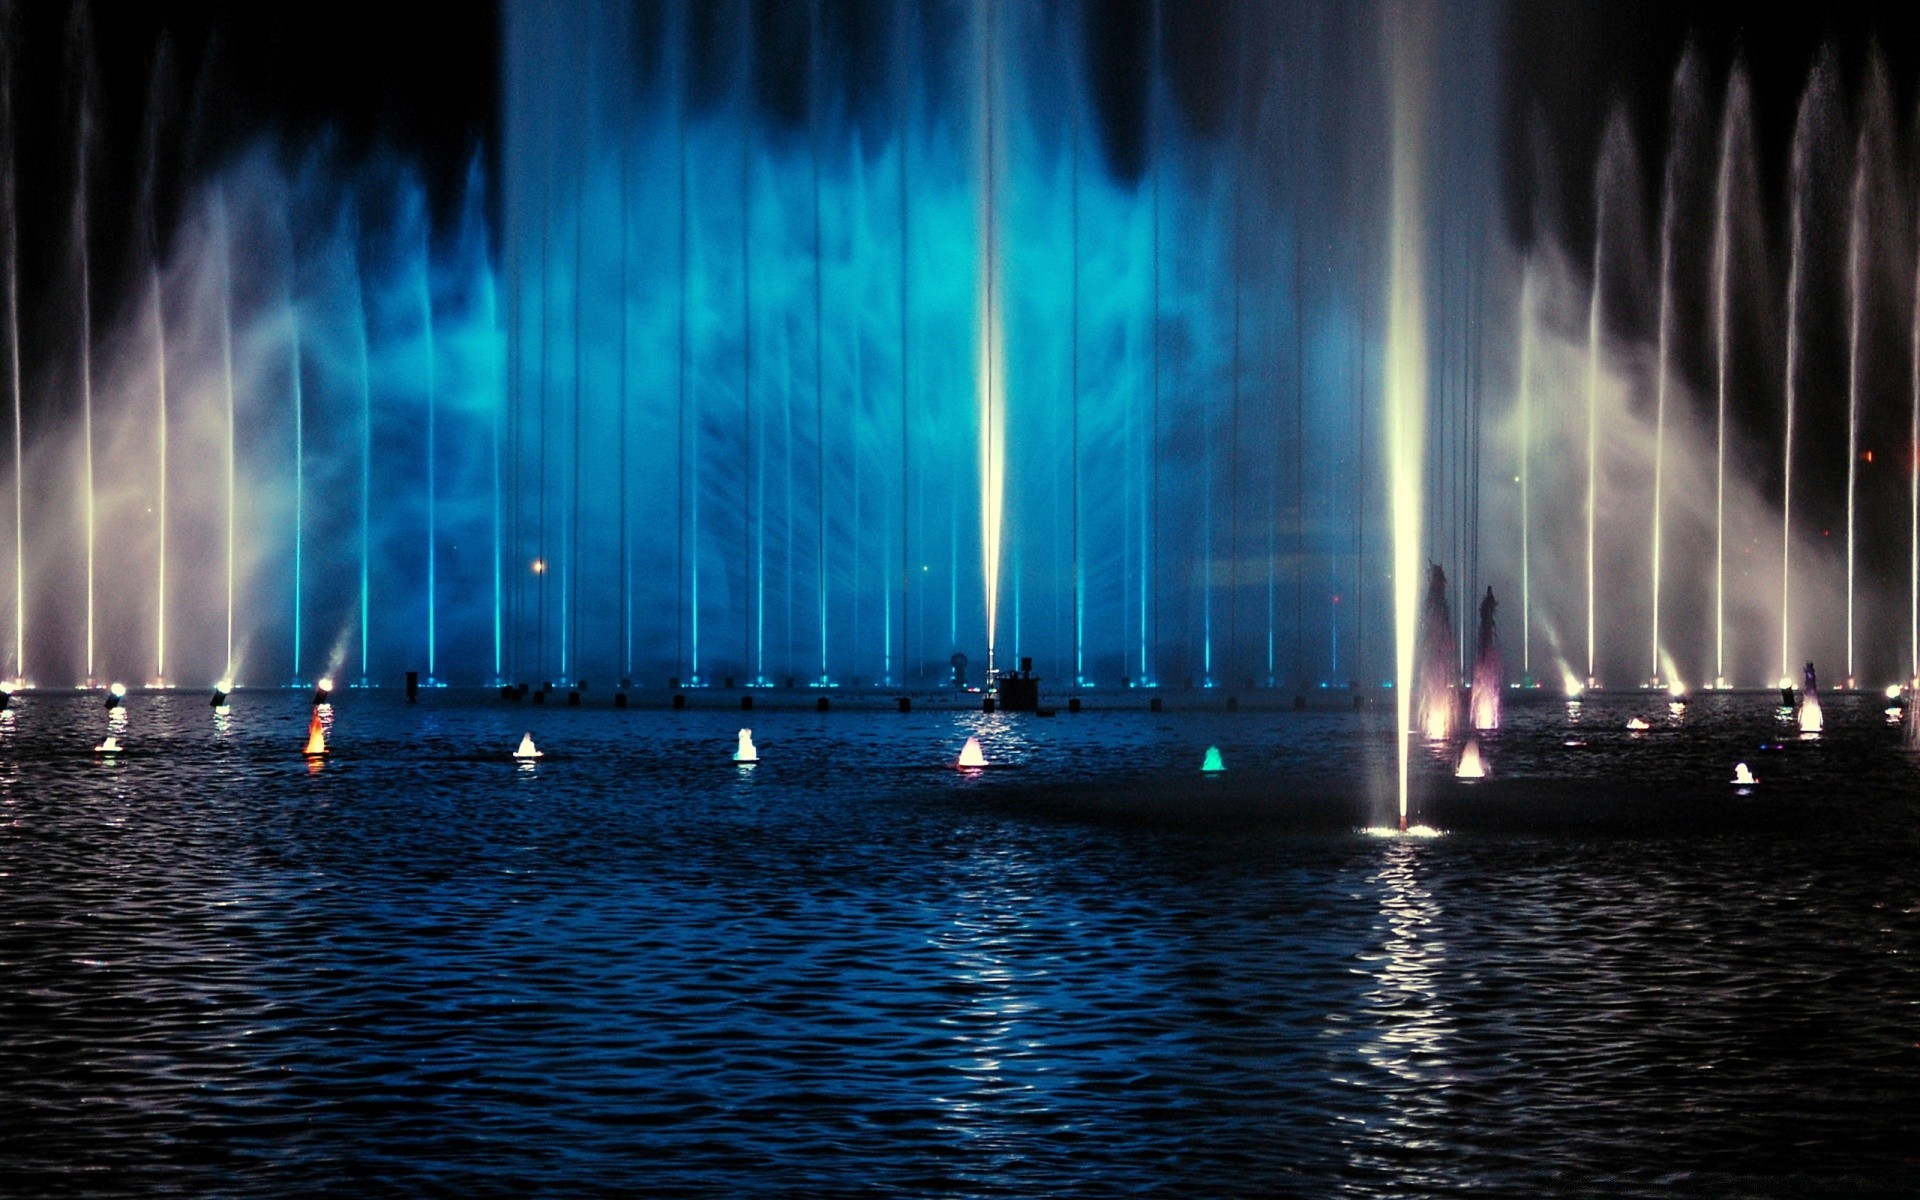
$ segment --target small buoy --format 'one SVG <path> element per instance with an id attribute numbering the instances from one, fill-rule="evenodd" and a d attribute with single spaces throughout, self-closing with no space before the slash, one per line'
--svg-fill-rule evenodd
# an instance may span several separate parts
<path id="1" fill-rule="evenodd" d="M 968 736 L 958 759 L 957 766 L 962 769 L 985 768 L 988 764 L 977 736 Z"/>
<path id="2" fill-rule="evenodd" d="M 1223 772 L 1225 768 L 1222 754 L 1217 745 L 1210 745 L 1206 750 L 1201 768 L 1202 772 L 1211 773 Z"/>
<path id="3" fill-rule="evenodd" d="M 754 763 L 758 761 L 757 749 L 752 739 L 751 730 L 747 728 L 741 728 L 738 733 L 738 742 L 737 747 L 732 756 L 732 760 L 737 763 Z"/>
<path id="4" fill-rule="evenodd" d="M 521 742 L 513 753 L 513 757 L 517 759 L 532 759 L 542 757 L 543 753 L 535 745 L 530 732 L 524 734 Z"/>
<path id="5" fill-rule="evenodd" d="M 1731 782 L 1737 785 L 1750 785 L 1757 784 L 1758 780 L 1752 773 L 1745 762 L 1740 762 L 1735 765 L 1734 776 Z"/>
<path id="6" fill-rule="evenodd" d="M 324 728 L 320 714 L 316 710 L 310 721 L 307 740 L 303 753 L 308 756 L 327 755 L 328 751 L 325 741 Z"/>
<path id="7" fill-rule="evenodd" d="M 1464 746 L 1455 771 L 1455 777 L 1461 779 L 1480 779 L 1486 777 L 1488 773 L 1476 739 L 1470 737 Z"/>
<path id="8" fill-rule="evenodd" d="M 1642 731 L 1650 729 L 1650 723 L 1641 717 L 1635 716 L 1629 718 L 1626 724 L 1626 728 L 1631 731 Z"/>
<path id="9" fill-rule="evenodd" d="M 95 748 L 95 753 L 108 754 L 121 752 L 121 747 L 114 735 L 109 734 L 102 743 L 98 744 Z"/>

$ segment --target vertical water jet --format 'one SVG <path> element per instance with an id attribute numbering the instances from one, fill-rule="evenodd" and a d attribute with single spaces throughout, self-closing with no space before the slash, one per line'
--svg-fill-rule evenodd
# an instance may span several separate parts
<path id="1" fill-rule="evenodd" d="M 1433 14 L 1426 4 L 1414 3 L 1383 9 L 1391 96 L 1389 279 L 1385 390 L 1387 435 L 1387 468 L 1393 545 L 1391 571 L 1394 592 L 1395 692 L 1399 828 L 1408 828 L 1410 745 L 1416 633 L 1418 629 L 1423 531 L 1421 505 L 1427 395 L 1427 359 L 1424 274 L 1424 143 L 1428 79 L 1427 44 Z"/>
<path id="2" fill-rule="evenodd" d="M 360 390 L 359 503 L 358 591 L 359 611 L 360 686 L 371 686 L 369 665 L 371 633 L 371 490 L 373 423 L 371 361 L 363 276 L 361 270 L 359 210 L 356 204 L 351 236 L 355 339 L 358 351 L 358 378 Z"/>
<path id="3" fill-rule="evenodd" d="M 1784 681 L 1791 677 L 1790 633 L 1793 452 L 1800 342 L 1800 288 L 1804 242 L 1804 194 L 1810 139 L 1809 121 L 1814 93 L 1811 85 L 1801 107 L 1794 135 L 1789 183 L 1789 255 L 1782 453 L 1782 498 L 1780 674 Z"/>
<path id="4" fill-rule="evenodd" d="M 980 58 L 978 63 L 980 176 L 982 181 L 978 215 L 980 243 L 976 272 L 979 291 L 976 359 L 980 448 L 981 525 L 988 681 L 995 679 L 1004 469 L 1004 423 L 1000 382 L 1001 363 L 997 173 L 999 148 L 996 64 L 995 0 L 977 0 L 976 19 Z"/>
<path id="5" fill-rule="evenodd" d="M 15 178 L 17 152 L 13 105 L 13 30 L 10 23 L 4 31 L 4 43 L 0 45 L 0 136 L 4 136 L 5 160 L 0 186 L 4 191 L 4 213 L 7 259 L 7 298 L 9 373 L 13 420 L 12 433 L 14 497 L 15 617 L 12 678 L 23 683 L 26 678 L 25 638 L 26 616 L 26 564 L 24 550 L 23 392 L 20 353 L 18 265 L 19 254 Z"/>
<path id="6" fill-rule="evenodd" d="M 216 187 L 214 201 L 214 216 L 218 231 L 220 271 L 220 326 L 225 422 L 225 663 L 221 679 L 235 679 L 234 646 L 234 626 L 237 561 L 237 502 L 236 409 L 233 362 L 231 233 L 224 190 Z"/>
<path id="7" fill-rule="evenodd" d="M 1848 464 L 1846 478 L 1846 686 L 1851 689 L 1856 683 L 1855 640 L 1857 475 L 1859 463 L 1861 326 L 1862 322 L 1861 263 L 1863 228 L 1865 224 L 1868 159 L 1868 137 L 1863 129 L 1858 143 L 1850 218 L 1847 275 L 1849 298 L 1848 360 Z"/>
<path id="8" fill-rule="evenodd" d="M 1596 215 L 1587 335 L 1586 404 L 1585 590 L 1586 684 L 1590 687 L 1596 684 L 1595 552 L 1598 476 L 1599 345 L 1601 326 L 1606 216 L 1605 162 L 1604 155 L 1595 173 Z"/>
<path id="9" fill-rule="evenodd" d="M 1531 518 L 1530 507 L 1531 485 L 1531 438 L 1530 369 L 1533 341 L 1532 289 L 1533 268 L 1530 257 L 1523 262 L 1519 310 L 1520 343 L 1516 389 L 1519 414 L 1519 432 L 1518 441 L 1520 501 L 1522 605 L 1522 660 L 1523 680 L 1531 685 Z"/>
<path id="10" fill-rule="evenodd" d="M 303 553 L 305 536 L 305 467 L 306 459 L 301 327 L 297 304 L 291 294 L 291 282 L 286 300 L 290 330 L 291 352 L 291 394 L 293 413 L 294 453 L 294 521 L 292 540 L 292 656 L 293 684 L 302 685 Z"/>
<path id="11" fill-rule="evenodd" d="M 80 104 L 79 134 L 76 140 L 77 171 L 73 215 L 78 263 L 80 370 L 82 401 L 82 477 L 85 565 L 85 644 L 86 682 L 90 687 L 96 677 L 96 511 L 94 413 L 92 371 L 93 344 L 89 212 L 89 146 L 92 135 L 90 96 L 83 94 Z"/>

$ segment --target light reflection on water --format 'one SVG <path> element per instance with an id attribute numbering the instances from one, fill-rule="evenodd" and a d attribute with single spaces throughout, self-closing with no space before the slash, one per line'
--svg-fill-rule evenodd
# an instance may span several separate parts
<path id="1" fill-rule="evenodd" d="M 1770 705 L 1716 695 L 1693 705 L 1688 730 L 1624 731 L 1637 699 L 1589 698 L 1576 750 L 1561 705 L 1509 706 L 1508 727 L 1483 739 L 1497 778 L 1436 800 L 1441 839 L 1357 836 L 1370 814 L 1363 794 L 1314 801 L 1321 778 L 1360 778 L 1393 748 L 1365 713 L 1128 713 L 1042 719 L 973 712 L 756 712 L 761 764 L 731 764 L 739 713 L 529 709 L 439 697 L 415 707 L 361 692 L 339 707 L 336 753 L 318 772 L 299 753 L 306 697 L 240 694 L 227 715 L 194 696 L 130 697 L 128 754 L 97 757 L 98 703 L 29 696 L 0 718 L 0 1146 L 28 1194 L 353 1194 L 376 1176 L 399 1191 L 956 1194 L 1544 1194 L 1568 1178 L 1607 1179 L 1611 1194 L 1741 1194 L 1785 1170 L 1893 1177 L 1920 1123 L 1909 1001 L 1920 992 L 1920 845 L 1911 802 L 1920 774 L 1872 705 L 1831 697 L 1826 737 L 1778 744 Z M 1761 763 L 1766 784 L 1727 822 L 1734 755 Z M 951 761 L 971 733 L 997 768 L 964 776 Z M 515 764 L 506 753 L 529 726 L 549 758 Z M 1233 769 L 1202 781 L 1192 764 L 1216 743 Z M 1578 821 L 1626 803 L 1611 824 Z"/>

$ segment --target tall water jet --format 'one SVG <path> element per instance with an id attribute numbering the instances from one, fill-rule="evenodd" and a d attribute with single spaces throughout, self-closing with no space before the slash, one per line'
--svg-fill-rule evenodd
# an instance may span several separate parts
<path id="1" fill-rule="evenodd" d="M 157 477 L 155 494 L 156 548 L 155 581 L 155 684 L 164 685 L 166 678 L 167 589 L 168 573 L 168 473 L 167 469 L 169 419 L 168 404 L 167 351 L 161 272 L 156 252 L 150 266 L 150 293 L 153 318 L 157 408 L 155 450 Z"/>
<path id="2" fill-rule="evenodd" d="M 1920 249 L 1916 249 L 1914 275 L 1914 294 L 1916 298 L 1911 332 L 1909 457 L 1909 688 L 1920 683 Z M 1914 697 L 1909 695 L 1907 729 L 1910 740 L 1916 729 Z M 1920 237 L 1916 237 L 1916 245 L 1920 247 Z"/>
<path id="3" fill-rule="evenodd" d="M 5 42 L 0 43 L 0 137 L 4 137 L 5 161 L 0 166 L 0 203 L 3 201 L 7 259 L 7 300 L 9 371 L 12 405 L 15 559 L 15 624 L 11 679 L 25 681 L 26 570 L 24 539 L 23 397 L 19 331 L 18 246 L 15 176 L 16 132 L 13 116 L 13 28 L 10 24 L 1 32 Z"/>
<path id="4" fill-rule="evenodd" d="M 997 71 L 1000 57 L 995 51 L 995 0 L 976 0 L 979 47 L 979 149 L 982 186 L 979 195 L 977 379 L 980 426 L 981 525 L 986 624 L 987 680 L 996 678 L 995 660 L 1004 486 L 1005 431 L 1000 380 L 1002 375 L 1001 308 L 999 292 L 999 219 L 996 180 L 1000 150 Z"/>
<path id="5" fill-rule="evenodd" d="M 1805 218 L 1804 193 L 1810 182 L 1808 178 L 1812 138 L 1811 124 L 1819 82 L 1818 74 L 1802 98 L 1792 145 L 1789 185 L 1789 252 L 1785 376 L 1784 381 L 1781 573 L 1781 676 L 1790 679 L 1791 642 L 1790 636 L 1793 450 L 1800 342 L 1800 300 Z"/>
<path id="6" fill-rule="evenodd" d="M 1734 133 L 1737 118 L 1744 114 L 1746 95 L 1742 74 L 1737 65 L 1730 77 L 1724 111 L 1715 203 L 1714 280 L 1716 404 L 1715 431 L 1715 510 L 1714 653 L 1713 688 L 1727 687 L 1724 653 L 1726 449 L 1728 402 L 1728 373 L 1730 202 L 1733 180 Z"/>
<path id="7" fill-rule="evenodd" d="M 1532 293 L 1533 268 L 1530 257 L 1523 264 L 1518 320 L 1520 342 L 1516 386 L 1519 421 L 1518 439 L 1521 541 L 1522 615 L 1522 679 L 1531 686 L 1531 616 L 1532 606 L 1531 583 L 1531 433 L 1530 370 L 1534 336 Z"/>
<path id="8" fill-rule="evenodd" d="M 1860 411 L 1862 295 L 1861 290 L 1863 228 L 1866 220 L 1867 173 L 1869 164 L 1867 131 L 1861 131 L 1858 145 L 1850 214 L 1847 277 L 1849 300 L 1848 356 L 1848 462 L 1846 480 L 1846 687 L 1855 686 L 1856 509 L 1858 486 Z"/>
<path id="9" fill-rule="evenodd" d="M 1498 639 L 1496 617 L 1498 605 L 1490 586 L 1480 604 L 1477 650 L 1471 688 L 1470 709 L 1473 728 L 1482 732 L 1500 727 L 1503 692 L 1505 684 L 1502 654 Z"/>
<path id="10" fill-rule="evenodd" d="M 145 161 L 141 189 L 141 208 L 148 261 L 153 328 L 156 393 L 156 435 L 154 441 L 156 476 L 154 503 L 156 542 L 155 569 L 155 685 L 166 685 L 168 565 L 168 501 L 169 407 L 166 326 L 161 271 L 161 241 L 158 230 L 157 203 L 160 122 L 167 75 L 168 49 L 164 37 L 155 56 L 146 108 Z"/>
<path id="11" fill-rule="evenodd" d="M 1592 687 L 1596 682 L 1595 659 L 1596 627 L 1595 604 L 1595 552 L 1598 481 L 1599 344 L 1601 331 L 1602 289 L 1607 208 L 1606 154 L 1604 150 L 1595 170 L 1596 212 L 1587 335 L 1586 406 L 1585 586 L 1586 684 Z M 1606 141 L 1610 144 L 1615 140 L 1611 128 Z"/>
<path id="12" fill-rule="evenodd" d="M 233 356 L 232 316 L 232 239 L 224 190 L 215 189 L 214 212 L 219 248 L 220 327 L 225 420 L 225 663 L 221 678 L 233 679 L 235 675 L 234 650 L 234 615 L 237 561 L 237 492 L 236 413 Z"/>
<path id="13" fill-rule="evenodd" d="M 303 602 L 305 522 L 305 481 L 306 459 L 305 430 L 305 403 L 303 375 L 301 318 L 289 281 L 289 294 L 286 299 L 291 347 L 290 374 L 294 443 L 294 518 L 292 554 L 293 565 L 292 654 L 293 684 L 302 685 Z"/>
<path id="14" fill-rule="evenodd" d="M 1676 202 L 1676 179 L 1683 142 L 1679 116 L 1689 100 L 1689 84 L 1696 70 L 1694 57 L 1689 50 L 1677 71 L 1673 91 L 1673 126 L 1663 168 L 1662 203 L 1660 233 L 1655 382 L 1655 436 L 1650 567 L 1650 651 L 1649 686 L 1660 687 L 1662 682 L 1662 655 L 1660 622 L 1663 561 L 1664 478 L 1668 388 L 1670 369 L 1670 323 L 1672 292 L 1672 265 Z"/>
<path id="15" fill-rule="evenodd" d="M 430 228 L 423 220 L 422 241 L 420 249 L 419 282 L 424 350 L 424 379 L 426 406 L 425 488 L 426 492 L 426 641 L 427 679 L 430 684 L 438 683 L 437 664 L 438 633 L 437 628 L 437 466 L 438 450 L 436 357 L 435 350 Z"/>
<path id="16" fill-rule="evenodd" d="M 371 686 L 369 667 L 371 632 L 371 530 L 372 378 L 366 304 L 359 246 L 360 234 L 358 211 L 356 206 L 350 243 L 352 250 L 352 282 L 354 305 L 354 334 L 358 352 L 358 377 L 360 389 L 359 503 L 358 592 L 359 610 L 360 686 Z"/>
<path id="17" fill-rule="evenodd" d="M 1445 741 L 1452 736 L 1457 718 L 1458 698 L 1458 673 L 1457 650 L 1444 570 L 1438 563 L 1429 564 L 1426 596 L 1422 607 L 1418 672 L 1416 683 L 1417 724 L 1429 741 Z"/>
<path id="18" fill-rule="evenodd" d="M 1392 107 L 1388 302 L 1384 388 L 1387 432 L 1387 470 L 1392 531 L 1391 574 L 1394 594 L 1395 694 L 1399 829 L 1408 828 L 1408 784 L 1416 631 L 1418 626 L 1423 532 L 1421 502 L 1427 396 L 1424 268 L 1424 145 L 1431 9 L 1425 2 L 1383 8 Z"/>
<path id="19" fill-rule="evenodd" d="M 83 72 L 75 138 L 76 178 L 73 201 L 73 223 L 78 266 L 78 286 L 80 305 L 79 356 L 82 403 L 82 479 L 85 564 L 85 680 L 90 687 L 95 678 L 96 600 L 96 495 L 94 472 L 95 447 L 93 426 L 91 254 L 89 219 L 89 150 L 93 135 L 90 78 Z M 86 38 L 83 8 L 76 15 L 76 40 Z"/>

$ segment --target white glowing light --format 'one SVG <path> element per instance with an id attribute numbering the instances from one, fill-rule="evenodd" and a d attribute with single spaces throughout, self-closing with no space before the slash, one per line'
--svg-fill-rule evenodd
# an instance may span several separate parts
<path id="1" fill-rule="evenodd" d="M 977 736 L 969 736 L 960 754 L 957 765 L 961 769 L 985 768 L 988 764 Z"/>
<path id="2" fill-rule="evenodd" d="M 1629 718 L 1626 724 L 1626 728 L 1631 731 L 1643 731 L 1651 728 L 1648 721 L 1637 716 Z"/>
<path id="3" fill-rule="evenodd" d="M 123 698 L 126 693 L 126 689 L 123 683 L 115 682 L 110 686 L 109 690 L 112 695 L 117 698 Z"/>
<path id="4" fill-rule="evenodd" d="M 1894 684 L 1888 686 L 1885 690 L 1886 697 L 1891 700 L 1899 698 L 1903 690 L 1900 684 Z"/>
<path id="5" fill-rule="evenodd" d="M 737 763 L 750 764 L 758 761 L 757 748 L 752 739 L 751 729 L 743 728 L 738 731 L 736 751 L 732 754 L 732 760 Z"/>
<path id="6" fill-rule="evenodd" d="M 1469 738 L 1462 751 L 1454 776 L 1460 779 L 1483 779 L 1489 774 L 1476 739 Z"/>
<path id="7" fill-rule="evenodd" d="M 316 686 L 318 690 L 325 692 L 330 692 L 334 687 L 334 680 L 329 676 L 319 680 Z"/>
<path id="8" fill-rule="evenodd" d="M 1734 777 L 1731 782 L 1737 785 L 1753 785 L 1759 782 L 1756 776 L 1754 776 L 1745 762 L 1738 762 L 1735 767 Z"/>
<path id="9" fill-rule="evenodd" d="M 538 750 L 529 732 L 524 734 L 521 742 L 513 753 L 513 757 L 517 759 L 531 759 L 543 757 L 543 752 Z"/>
<path id="10" fill-rule="evenodd" d="M 1404 830 L 1388 826 L 1369 827 L 1362 831 L 1368 836 L 1382 838 L 1400 838 L 1431 839 L 1443 836 L 1443 831 L 1424 825 L 1413 825 Z"/>

